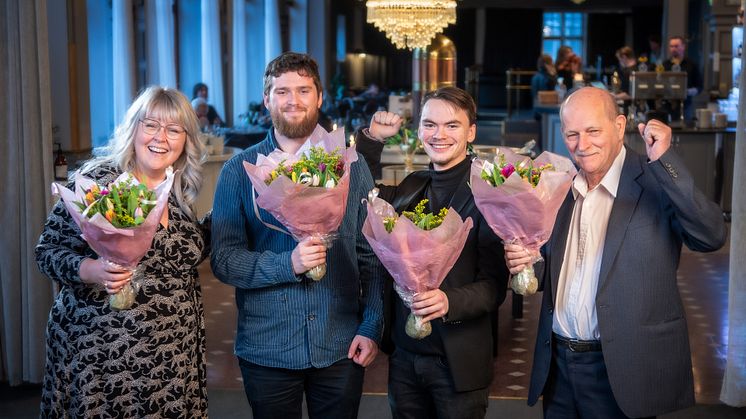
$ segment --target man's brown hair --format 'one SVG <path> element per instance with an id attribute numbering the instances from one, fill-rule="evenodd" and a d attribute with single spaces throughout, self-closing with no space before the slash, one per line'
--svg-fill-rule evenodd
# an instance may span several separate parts
<path id="1" fill-rule="evenodd" d="M 318 94 L 322 93 L 322 87 L 317 63 L 310 55 L 292 52 L 284 52 L 269 63 L 265 70 L 263 81 L 264 84 L 263 89 L 264 94 L 268 95 L 272 85 L 273 78 L 278 77 L 287 72 L 297 72 L 300 76 L 312 78 Z"/>
<path id="2" fill-rule="evenodd" d="M 465 91 L 457 87 L 450 86 L 446 86 L 425 94 L 422 100 L 422 108 L 430 99 L 437 99 L 442 100 L 452 105 L 456 109 L 463 110 L 467 115 L 470 125 L 476 124 L 476 105 L 473 98 Z"/>

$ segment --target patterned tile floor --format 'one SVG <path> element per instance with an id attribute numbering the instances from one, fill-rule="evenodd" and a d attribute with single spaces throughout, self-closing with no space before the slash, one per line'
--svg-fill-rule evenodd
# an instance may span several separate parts
<path id="1" fill-rule="evenodd" d="M 727 319 L 729 243 L 723 249 L 715 253 L 703 254 L 683 251 L 679 273 L 679 285 L 686 309 L 690 335 L 697 402 L 707 404 L 718 403 L 724 368 L 727 345 Z M 510 292 L 500 310 L 498 357 L 495 362 L 495 377 L 490 388 L 490 397 L 526 399 L 527 395 L 540 295 L 524 299 L 523 318 L 512 319 Z M 242 382 L 236 359 L 233 353 L 236 319 L 233 288 L 216 281 L 207 262 L 200 267 L 203 287 L 207 333 L 208 381 L 211 387 L 229 389 L 242 389 Z M 387 363 L 385 355 L 380 355 L 367 371 L 364 388 L 366 394 L 386 394 Z"/>

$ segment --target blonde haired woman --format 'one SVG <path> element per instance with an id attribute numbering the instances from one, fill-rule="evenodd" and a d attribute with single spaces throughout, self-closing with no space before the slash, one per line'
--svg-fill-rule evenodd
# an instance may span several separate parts
<path id="1" fill-rule="evenodd" d="M 130 107 L 102 155 L 84 163 L 79 172 L 101 184 L 108 184 L 126 170 L 152 189 L 163 181 L 169 166 L 175 170 L 175 178 L 167 206 L 150 249 L 140 263 L 144 270 L 142 286 L 131 309 L 114 312 L 108 305 L 108 295 L 118 292 L 131 278 L 131 273 L 103 263 L 80 236 L 81 232 L 60 201 L 48 218 L 36 249 L 36 259 L 41 271 L 61 286 L 48 320 L 46 363 L 41 406 L 41 417 L 207 417 L 204 317 L 197 267 L 209 253 L 209 224 L 196 220 L 194 205 L 201 183 L 201 162 L 205 153 L 199 140 L 196 116 L 187 98 L 177 90 L 153 86 L 143 91 Z"/>

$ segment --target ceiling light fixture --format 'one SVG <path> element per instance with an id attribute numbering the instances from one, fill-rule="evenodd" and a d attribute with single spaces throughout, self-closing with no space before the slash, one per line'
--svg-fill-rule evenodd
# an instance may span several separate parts
<path id="1" fill-rule="evenodd" d="M 386 34 L 396 48 L 403 49 L 426 48 L 431 42 L 435 35 L 443 31 L 448 25 L 456 22 L 456 0 L 368 0 L 366 4 L 367 10 L 367 21 Z"/>

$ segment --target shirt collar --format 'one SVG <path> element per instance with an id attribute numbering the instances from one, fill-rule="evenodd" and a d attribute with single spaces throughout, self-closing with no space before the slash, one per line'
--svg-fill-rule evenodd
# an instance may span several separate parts
<path id="1" fill-rule="evenodd" d="M 620 151 L 614 160 L 611 166 L 597 187 L 602 187 L 614 198 L 616 197 L 624 161 L 626 156 L 626 149 L 623 145 Z M 578 195 L 585 197 L 588 192 L 588 186 L 584 171 L 581 170 L 575 178 L 573 182 L 572 189 L 574 199 L 576 200 Z"/>

